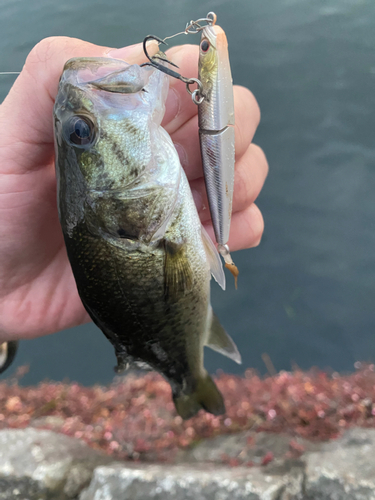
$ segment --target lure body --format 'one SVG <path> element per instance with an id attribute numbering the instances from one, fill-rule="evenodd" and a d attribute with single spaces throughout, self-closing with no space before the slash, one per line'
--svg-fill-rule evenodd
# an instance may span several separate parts
<path id="1" fill-rule="evenodd" d="M 234 120 L 234 105 L 233 90 L 226 35 L 222 28 L 214 24 L 209 24 L 202 29 L 199 58 L 199 73 L 198 78 L 202 85 L 201 93 L 205 100 L 198 105 L 199 127 L 199 133 L 203 168 L 210 210 L 216 239 L 219 249 L 227 264 L 232 263 L 228 251 L 224 246 L 228 243 L 231 219 L 234 179 L 235 149 Z"/>

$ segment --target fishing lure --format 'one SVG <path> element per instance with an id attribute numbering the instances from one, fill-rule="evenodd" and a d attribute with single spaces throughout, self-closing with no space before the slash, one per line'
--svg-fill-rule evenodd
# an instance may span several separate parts
<path id="1" fill-rule="evenodd" d="M 235 278 L 236 287 L 239 272 L 231 257 L 228 245 L 232 211 L 234 179 L 235 151 L 234 118 L 234 104 L 232 78 L 229 60 L 227 39 L 224 30 L 216 24 L 217 15 L 210 11 L 207 17 L 188 23 L 184 31 L 163 39 L 150 35 L 144 39 L 144 51 L 149 60 L 149 64 L 174 77 L 186 82 L 187 90 L 192 96 L 193 102 L 198 105 L 199 132 L 200 144 L 204 175 L 212 222 L 219 251 L 223 258 L 226 266 L 231 272 Z M 154 39 L 161 43 L 166 44 L 166 40 L 183 34 L 201 33 L 198 69 L 198 79 L 184 77 L 175 71 L 167 67 L 165 63 L 176 65 L 170 61 L 160 52 L 152 58 L 147 54 L 146 43 L 149 39 Z M 193 92 L 189 87 L 193 84 L 197 84 L 197 88 Z"/>
<path id="2" fill-rule="evenodd" d="M 216 24 L 217 15 L 210 11 L 206 17 L 187 23 L 185 30 L 162 39 L 153 35 L 148 35 L 143 42 L 144 52 L 149 61 L 141 66 L 150 65 L 171 76 L 180 79 L 185 83 L 194 103 L 198 105 L 199 135 L 203 169 L 211 217 L 218 249 L 224 260 L 226 266 L 234 276 L 236 288 L 239 271 L 233 262 L 228 245 L 231 221 L 234 180 L 235 150 L 233 86 L 228 51 L 228 44 L 224 30 Z M 162 51 L 150 58 L 146 48 L 147 41 L 152 39 L 166 45 L 166 40 L 182 34 L 195 34 L 201 32 L 201 37 L 198 68 L 198 78 L 187 78 L 165 65 L 167 64 L 177 67 L 173 62 L 168 60 Z M 198 85 L 194 91 L 189 88 L 192 84 Z"/>

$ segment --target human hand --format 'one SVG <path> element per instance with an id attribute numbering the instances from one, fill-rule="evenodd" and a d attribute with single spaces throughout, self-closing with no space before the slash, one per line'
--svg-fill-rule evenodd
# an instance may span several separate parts
<path id="1" fill-rule="evenodd" d="M 141 44 L 117 50 L 96 46 L 80 40 L 62 37 L 55 37 L 41 41 L 31 52 L 20 75 L 0 108 L 0 341 L 37 337 L 81 324 L 90 320 L 80 300 L 67 256 L 57 213 L 52 114 L 59 79 L 66 61 L 73 57 L 95 57 L 108 56 L 139 64 L 145 61 Z M 236 147 L 236 168 L 231 232 L 229 246 L 233 250 L 255 246 L 259 243 L 263 230 L 263 219 L 254 202 L 263 185 L 268 169 L 265 157 L 261 149 L 251 143 L 260 118 L 259 108 L 252 94 L 243 87 L 235 87 Z M 201 218 L 207 230 L 213 235 L 202 173 L 197 127 L 197 107 L 191 100 L 182 82 L 172 79 L 163 124 L 176 144 L 183 166 L 188 176 Z M 195 75 L 197 70 L 198 47 L 182 46 L 168 50 L 168 57 L 179 66 L 183 75 Z"/>

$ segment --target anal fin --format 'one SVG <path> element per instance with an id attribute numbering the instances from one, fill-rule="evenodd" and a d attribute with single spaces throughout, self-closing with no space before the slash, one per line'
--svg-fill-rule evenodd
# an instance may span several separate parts
<path id="1" fill-rule="evenodd" d="M 202 241 L 203 242 L 207 258 L 210 266 L 210 270 L 213 277 L 223 290 L 225 290 L 226 284 L 225 280 L 225 276 L 222 264 L 219 253 L 210 237 L 205 229 L 203 225 L 201 225 L 201 229 Z"/>
<path id="2" fill-rule="evenodd" d="M 208 339 L 206 343 L 207 347 L 208 347 L 231 359 L 240 365 L 242 363 L 241 356 L 236 345 L 232 339 L 227 333 L 222 326 L 216 315 L 212 311 L 212 318 L 210 331 Z"/>

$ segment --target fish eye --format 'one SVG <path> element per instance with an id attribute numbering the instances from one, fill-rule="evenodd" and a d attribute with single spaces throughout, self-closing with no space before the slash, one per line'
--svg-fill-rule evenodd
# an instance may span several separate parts
<path id="1" fill-rule="evenodd" d="M 76 115 L 77 116 L 70 117 L 64 124 L 64 134 L 67 141 L 77 146 L 86 146 L 92 144 L 95 138 L 95 128 L 93 123 L 88 117 Z"/>
<path id="2" fill-rule="evenodd" d="M 208 40 L 207 39 L 203 39 L 205 40 L 202 40 L 200 47 L 202 51 L 203 52 L 207 52 L 209 50 L 210 46 L 210 44 Z"/>

